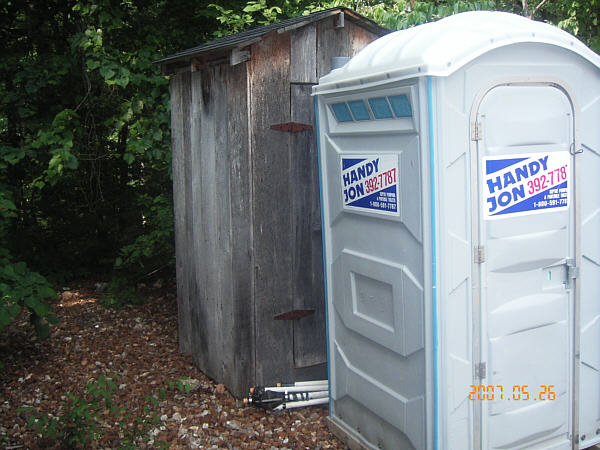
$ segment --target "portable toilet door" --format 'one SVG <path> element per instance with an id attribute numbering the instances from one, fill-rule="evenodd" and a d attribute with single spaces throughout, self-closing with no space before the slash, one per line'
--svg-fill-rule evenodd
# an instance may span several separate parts
<path id="1" fill-rule="evenodd" d="M 493 87 L 473 103 L 474 133 L 480 133 L 474 140 L 477 173 L 472 174 L 473 192 L 478 194 L 473 207 L 478 232 L 473 237 L 478 259 L 474 265 L 480 283 L 475 295 L 473 317 L 480 335 L 473 338 L 480 345 L 473 350 L 481 355 L 477 384 L 473 385 L 470 397 L 481 408 L 483 441 L 491 448 L 511 448 L 531 442 L 536 435 L 543 436 L 558 448 L 571 448 L 571 406 L 573 402 L 572 376 L 574 367 L 574 280 L 577 255 L 576 238 L 575 139 L 575 125 L 571 97 L 557 84 L 546 82 L 508 82 Z"/>
<path id="2" fill-rule="evenodd" d="M 496 12 L 468 12 L 386 36 L 370 44 L 343 67 L 328 74 L 314 89 L 318 117 L 327 302 L 330 385 L 330 427 L 343 440 L 366 448 L 469 449 L 578 449 L 600 443 L 600 126 L 600 57 L 563 30 L 511 14 Z"/>

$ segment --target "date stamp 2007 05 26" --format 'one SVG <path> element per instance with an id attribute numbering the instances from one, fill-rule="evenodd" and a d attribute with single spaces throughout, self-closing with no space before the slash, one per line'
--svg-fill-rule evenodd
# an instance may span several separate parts
<path id="1" fill-rule="evenodd" d="M 476 401 L 514 400 L 519 401 L 551 401 L 556 399 L 555 385 L 541 385 L 532 389 L 527 385 L 518 385 L 508 386 L 498 385 L 470 385 L 469 400 Z"/>

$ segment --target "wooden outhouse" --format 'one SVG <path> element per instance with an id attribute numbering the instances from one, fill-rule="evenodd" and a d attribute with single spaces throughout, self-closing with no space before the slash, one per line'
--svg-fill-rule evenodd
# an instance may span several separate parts
<path id="1" fill-rule="evenodd" d="M 332 57 L 350 57 L 388 30 L 346 8 L 335 8 L 253 29 L 207 43 L 161 60 L 163 74 L 171 76 L 173 172 L 180 352 L 191 355 L 194 364 L 214 380 L 225 384 L 234 395 L 240 397 L 253 385 L 326 376 L 325 312 L 318 168 L 312 86 L 331 69 Z"/>

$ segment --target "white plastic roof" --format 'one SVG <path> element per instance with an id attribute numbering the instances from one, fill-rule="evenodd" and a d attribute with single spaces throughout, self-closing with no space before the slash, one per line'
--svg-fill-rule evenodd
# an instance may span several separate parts
<path id="1" fill-rule="evenodd" d="M 531 20 L 521 16 L 503 12 L 473 11 L 458 14 L 413 28 L 392 33 L 378 39 L 366 47 L 341 68 L 333 71 L 320 79 L 320 84 L 313 89 L 317 93 L 357 84 L 364 84 L 392 79 L 401 79 L 427 75 L 440 76 L 447 76 L 474 59 L 490 50 L 511 44 L 529 42 L 551 44 L 573 51 L 600 68 L 600 56 L 592 51 L 572 35 L 552 25 Z"/>

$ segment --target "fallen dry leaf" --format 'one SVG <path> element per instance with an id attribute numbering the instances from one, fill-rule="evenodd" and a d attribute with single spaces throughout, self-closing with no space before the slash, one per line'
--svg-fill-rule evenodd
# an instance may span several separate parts
<path id="1" fill-rule="evenodd" d="M 60 448 L 60 444 L 40 437 L 26 426 L 27 414 L 16 411 L 23 406 L 35 407 L 38 411 L 57 416 L 63 413 L 68 401 L 67 392 L 83 397 L 86 384 L 102 375 L 116 374 L 118 388 L 113 395 L 113 402 L 131 413 L 130 428 L 136 417 L 141 417 L 145 397 L 164 390 L 164 398 L 160 399 L 154 411 L 159 422 L 150 431 L 145 443 L 138 443 L 139 448 L 155 448 L 161 438 L 173 449 L 202 448 L 248 448 L 341 449 L 346 447 L 328 432 L 326 425 L 327 410 L 323 408 L 297 409 L 274 414 L 250 407 L 240 407 L 222 384 L 215 384 L 192 365 L 189 359 L 178 353 L 177 332 L 177 305 L 174 285 L 166 283 L 162 286 L 140 286 L 140 294 L 147 299 L 145 304 L 116 311 L 104 308 L 98 302 L 102 293 L 95 288 L 95 282 L 84 282 L 71 285 L 67 295 L 63 295 L 54 304 L 60 323 L 52 327 L 51 337 L 42 342 L 35 337 L 25 312 L 0 334 L 0 360 L 5 365 L 0 372 L 0 447 L 47 448 Z M 109 415 L 101 415 L 103 436 L 94 444 L 94 448 L 117 448 L 122 441 L 122 430 Z M 172 388 L 178 381 L 189 384 L 190 389 Z"/>

